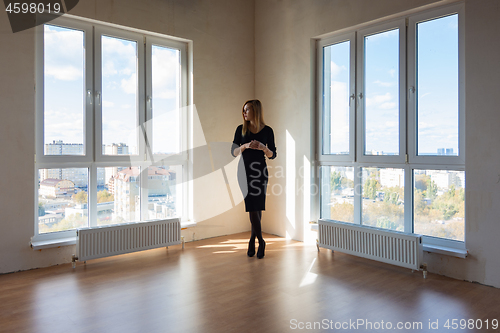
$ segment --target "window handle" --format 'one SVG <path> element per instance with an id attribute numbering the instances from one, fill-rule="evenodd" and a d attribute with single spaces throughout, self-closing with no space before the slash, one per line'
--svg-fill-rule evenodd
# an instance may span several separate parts
<path id="1" fill-rule="evenodd" d="M 87 94 L 89 98 L 90 104 L 90 105 L 94 104 L 92 102 L 92 94 L 91 90 L 87 90 Z"/>
<path id="2" fill-rule="evenodd" d="M 146 99 L 147 103 L 147 104 L 151 109 L 151 101 L 152 99 L 150 95 L 148 95 Z"/>
<path id="3" fill-rule="evenodd" d="M 99 105 L 101 105 L 101 93 L 98 91 L 96 91 L 97 98 L 98 104 Z"/>
<path id="4" fill-rule="evenodd" d="M 409 97 L 409 101 L 411 101 L 411 97 L 415 92 L 416 90 L 414 86 L 410 86 L 408 90 L 409 90 L 409 94 L 408 99 Z"/>
<path id="5" fill-rule="evenodd" d="M 349 100 L 349 106 L 351 106 L 351 100 L 355 99 L 355 94 L 354 93 L 350 95 Z"/>
<path id="6" fill-rule="evenodd" d="M 359 103 L 360 101 L 363 97 L 363 93 L 361 91 L 358 95 L 358 100 L 357 104 L 359 107 Z"/>

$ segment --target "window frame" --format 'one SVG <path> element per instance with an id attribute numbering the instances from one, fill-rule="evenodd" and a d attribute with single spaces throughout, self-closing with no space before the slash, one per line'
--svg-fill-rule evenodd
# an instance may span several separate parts
<path id="1" fill-rule="evenodd" d="M 91 162 L 93 158 L 92 154 L 94 142 L 93 137 L 93 129 L 94 115 L 92 107 L 89 103 L 91 97 L 87 96 L 87 91 L 93 91 L 92 71 L 93 67 L 93 48 L 92 25 L 85 22 L 78 21 L 74 21 L 65 17 L 59 17 L 58 19 L 48 22 L 47 25 L 59 26 L 64 28 L 83 31 L 85 34 L 85 66 L 84 70 L 85 78 L 85 105 L 84 110 L 85 114 L 84 135 L 84 155 L 45 155 L 44 143 L 44 72 L 44 38 L 39 36 L 44 36 L 44 28 L 45 24 L 41 24 L 36 27 L 35 46 L 35 65 L 36 69 L 35 82 L 36 86 L 35 99 L 35 111 L 36 115 L 35 119 L 36 139 L 35 146 L 37 163 L 54 163 Z M 46 17 L 45 15 L 40 17 Z"/>
<path id="2" fill-rule="evenodd" d="M 404 233 L 414 233 L 414 170 L 438 170 L 465 171 L 465 88 L 464 3 L 455 4 L 436 7 L 422 11 L 415 11 L 388 20 L 382 19 L 377 22 L 346 29 L 317 39 L 316 46 L 317 91 L 316 162 L 316 185 L 320 188 L 323 181 L 321 167 L 326 166 L 354 167 L 354 188 L 362 188 L 361 172 L 363 168 L 371 167 L 382 168 L 396 168 L 404 170 Z M 459 68 L 459 156 L 416 156 L 416 120 L 415 99 L 411 100 L 408 88 L 414 85 L 415 80 L 416 60 L 415 54 L 416 46 L 415 27 L 418 22 L 435 19 L 458 13 Z M 392 28 L 400 28 L 399 108 L 400 120 L 400 156 L 382 155 L 364 155 L 364 103 L 359 103 L 359 93 L 364 91 L 363 52 L 364 36 L 390 30 Z M 323 103 L 323 47 L 354 33 L 356 40 L 355 56 L 356 60 L 356 95 L 355 120 L 355 158 L 349 160 L 323 154 Z M 463 251 L 467 240 L 465 220 L 464 225 L 464 241 L 460 241 L 423 235 L 423 241 L 425 245 L 433 247 L 445 247 Z M 362 225 L 362 193 L 354 196 L 354 224 Z M 323 200 L 321 191 L 318 191 L 316 206 L 319 213 L 313 212 L 313 216 L 317 215 L 321 216 Z"/>
<path id="3" fill-rule="evenodd" d="M 148 221 L 148 199 L 147 192 L 148 172 L 142 172 L 146 167 L 167 165 L 182 167 L 182 174 L 177 181 L 182 187 L 182 198 L 177 198 L 182 204 L 178 213 L 182 223 L 186 223 L 192 220 L 191 202 L 192 198 L 192 188 L 188 181 L 192 168 L 188 149 L 192 141 L 192 109 L 188 104 L 192 99 L 191 92 L 192 76 L 188 74 L 192 66 L 192 56 L 188 52 L 189 41 L 187 40 L 87 19 L 78 18 L 71 15 L 64 15 L 45 24 L 84 31 L 85 35 L 85 90 L 84 155 L 45 155 L 44 128 L 44 23 L 36 26 L 35 47 L 35 131 L 34 206 L 34 235 L 31 242 L 59 242 L 76 238 L 75 229 L 39 234 L 38 200 L 39 169 L 87 168 L 88 172 L 88 185 L 87 189 L 88 199 L 88 226 L 92 227 L 97 226 L 97 198 L 98 168 L 113 167 L 141 167 L 140 179 L 141 211 L 138 223 Z M 101 40 L 102 35 L 137 41 L 137 71 L 138 84 L 137 109 L 138 129 L 146 129 L 146 133 L 149 138 L 150 134 L 144 126 L 151 117 L 151 113 L 147 114 L 146 98 L 147 80 L 152 75 L 148 75 L 146 55 L 148 51 L 147 45 L 162 43 L 180 50 L 182 60 L 181 65 L 180 99 L 182 115 L 180 125 L 182 129 L 180 133 L 182 146 L 181 154 L 167 158 L 158 155 L 150 156 L 147 152 L 146 140 L 143 133 L 138 133 L 139 155 L 103 155 L 101 131 L 102 121 L 102 100 L 99 106 L 97 93 L 101 91 Z M 39 14 L 36 19 L 46 20 L 47 14 Z"/>
<path id="4" fill-rule="evenodd" d="M 357 149 L 357 161 L 371 163 L 405 163 L 406 137 L 405 133 L 406 125 L 406 102 L 401 98 L 404 94 L 406 81 L 406 27 L 404 18 L 376 25 L 357 31 L 357 47 L 356 54 L 357 58 L 356 93 L 356 105 L 360 107 L 357 110 L 358 119 L 357 124 L 357 135 L 356 139 Z M 365 56 L 364 37 L 371 35 L 385 32 L 396 29 L 399 31 L 399 90 L 399 137 L 399 155 L 365 155 L 365 128 L 366 124 L 365 119 L 365 105 L 366 101 L 365 86 L 366 81 L 364 76 L 365 72 L 365 68 L 364 64 Z"/>
<path id="5" fill-rule="evenodd" d="M 189 111 L 187 103 L 188 99 L 186 85 L 182 82 L 188 82 L 187 71 L 181 71 L 180 83 L 181 87 L 180 106 L 180 119 L 182 126 L 181 131 L 185 131 L 185 133 L 181 134 L 180 149 L 180 153 L 171 155 L 159 154 L 155 154 L 150 150 L 146 152 L 153 161 L 163 161 L 163 163 L 175 163 L 173 164 L 184 163 L 188 158 L 188 141 L 187 128 Z M 146 72 L 151 73 L 152 71 L 152 49 L 153 45 L 156 45 L 168 48 L 177 49 L 181 51 L 180 62 L 181 60 L 181 68 L 187 68 L 187 44 L 173 40 L 166 40 L 155 37 L 151 37 L 146 40 L 146 55 L 145 60 L 146 68 Z M 145 94 L 146 98 L 146 131 L 148 140 L 153 137 L 152 132 L 152 113 L 153 95 L 152 76 L 150 75 L 146 80 L 146 90 Z"/>
<path id="6" fill-rule="evenodd" d="M 145 67 L 140 65 L 144 63 L 144 47 L 143 36 L 134 32 L 103 26 L 96 26 L 94 29 L 94 57 L 95 61 L 94 66 L 94 79 L 95 85 L 93 97 L 95 107 L 95 138 L 96 142 L 94 154 L 95 153 L 95 162 L 106 162 L 111 163 L 125 161 L 139 162 L 146 160 L 145 153 L 146 150 L 144 136 L 139 132 L 142 126 L 145 122 L 145 87 Z M 103 138 L 102 137 L 102 75 L 102 37 L 104 36 L 132 41 L 137 43 L 137 95 L 137 108 L 136 119 L 138 126 L 136 126 L 137 143 L 138 151 L 137 155 L 127 154 L 129 155 L 106 155 L 102 153 Z"/>
<path id="7" fill-rule="evenodd" d="M 324 123 L 324 117 L 322 112 L 318 118 L 319 121 L 317 133 L 317 141 L 319 144 L 317 156 L 320 162 L 352 162 L 355 160 L 356 152 L 356 147 L 354 143 L 355 127 L 356 125 L 355 102 L 351 96 L 356 94 L 355 77 L 355 68 L 356 64 L 355 51 L 356 47 L 355 38 L 355 32 L 349 33 L 327 38 L 319 41 L 318 48 L 322 51 L 317 53 L 317 61 L 320 75 L 318 75 L 318 92 L 317 97 L 320 105 L 323 105 L 325 99 L 324 94 L 324 83 L 325 79 L 323 74 L 324 70 L 323 51 L 326 47 L 348 41 L 350 42 L 350 52 L 349 57 L 350 61 L 349 76 L 350 80 L 349 85 L 349 154 L 342 155 L 338 154 L 324 154 L 323 151 Z"/>
<path id="8" fill-rule="evenodd" d="M 452 166 L 460 167 L 465 165 L 465 47 L 464 38 L 465 34 L 464 17 L 464 4 L 459 4 L 440 8 L 414 15 L 409 17 L 408 38 L 414 41 L 413 43 L 408 43 L 408 94 L 407 98 L 408 102 L 408 136 L 414 140 L 408 146 L 408 154 L 409 162 L 413 164 L 428 164 L 441 165 L 446 168 Z M 416 93 L 417 85 L 416 81 L 417 61 L 417 36 L 416 27 L 417 23 L 448 16 L 458 14 L 458 43 L 459 47 L 458 52 L 459 98 L 458 102 L 459 108 L 458 113 L 458 120 L 459 152 L 458 156 L 447 156 L 433 155 L 427 156 L 417 155 L 417 147 L 418 141 L 417 134 L 417 107 L 416 109 L 417 95 Z M 411 88 L 416 89 L 411 92 Z"/>

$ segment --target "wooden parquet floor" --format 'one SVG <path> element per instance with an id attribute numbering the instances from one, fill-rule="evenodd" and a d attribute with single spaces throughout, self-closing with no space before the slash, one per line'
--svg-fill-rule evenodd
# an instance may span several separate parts
<path id="1" fill-rule="evenodd" d="M 75 270 L 68 264 L 22 272 L 0 275 L 0 332 L 72 333 L 87 332 L 121 333 L 134 332 L 154 333 L 159 332 L 239 332 L 385 332 L 493 332 L 492 320 L 500 320 L 500 289 L 429 274 L 424 280 L 421 273 L 322 249 L 318 254 L 316 247 L 266 234 L 266 257 L 260 260 L 245 256 L 249 232 L 187 243 L 184 250 L 180 245 L 125 255 L 79 263 Z M 472 319 L 481 321 L 483 329 L 445 329 L 447 319 Z M 409 329 L 397 329 L 398 323 L 414 325 Z M 428 324 L 437 322 L 439 329 L 430 329 Z M 485 329 L 487 320 L 490 330 Z"/>

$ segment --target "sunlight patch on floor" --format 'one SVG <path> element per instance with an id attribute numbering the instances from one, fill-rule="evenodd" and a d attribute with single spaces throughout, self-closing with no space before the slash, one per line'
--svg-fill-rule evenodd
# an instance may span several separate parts
<path id="1" fill-rule="evenodd" d="M 219 242 L 218 243 L 201 245 L 200 245 L 195 248 L 202 249 L 213 249 L 216 251 L 212 253 L 233 253 L 239 250 L 247 251 L 249 239 L 235 238 L 237 239 L 230 239 Z M 275 243 L 281 243 L 281 247 L 302 247 L 304 243 L 300 242 L 293 242 L 284 238 L 280 237 L 265 237 L 266 244 L 268 247 L 266 248 L 266 252 L 273 251 L 269 246 Z M 256 246 L 259 246 L 258 240 L 256 240 Z M 274 251 L 280 251 L 278 250 L 274 249 Z"/>
<path id="2" fill-rule="evenodd" d="M 219 243 L 223 244 L 227 244 L 240 243 L 248 243 L 249 239 L 232 239 L 225 241 Z"/>
<path id="3" fill-rule="evenodd" d="M 197 248 L 199 249 L 216 248 L 232 248 L 236 250 L 248 249 L 247 248 L 247 244 L 245 243 L 242 243 L 238 244 L 233 244 L 223 245 L 215 244 L 198 246 Z"/>
<path id="4" fill-rule="evenodd" d="M 316 260 L 316 258 L 314 258 L 306 273 L 302 279 L 300 284 L 299 287 L 302 287 L 313 284 L 316 280 L 317 276 L 318 275 L 310 272 Z"/>
<path id="5" fill-rule="evenodd" d="M 304 246 L 305 244 L 301 242 L 295 242 L 297 243 L 286 244 L 282 246 L 285 247 L 300 247 L 300 248 Z"/>

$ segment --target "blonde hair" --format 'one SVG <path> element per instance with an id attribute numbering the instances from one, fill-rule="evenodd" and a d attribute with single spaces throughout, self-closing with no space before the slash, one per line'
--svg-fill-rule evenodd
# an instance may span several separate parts
<path id="1" fill-rule="evenodd" d="M 258 100 L 247 100 L 243 105 L 242 111 L 243 123 L 242 132 L 242 136 L 246 136 L 245 135 L 248 130 L 248 126 L 250 122 L 251 121 L 246 121 L 243 115 L 245 106 L 248 104 L 250 104 L 252 108 L 255 121 L 255 122 L 257 126 L 257 130 L 260 130 L 261 126 L 265 125 L 264 119 L 263 116 L 262 105 L 260 101 Z"/>

